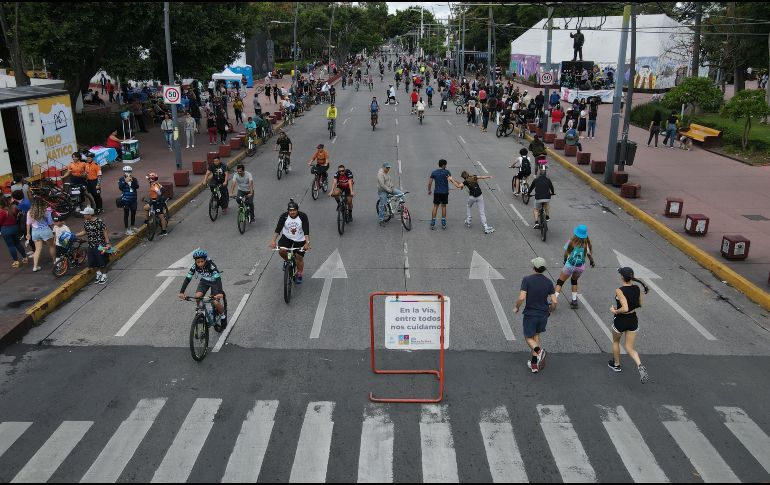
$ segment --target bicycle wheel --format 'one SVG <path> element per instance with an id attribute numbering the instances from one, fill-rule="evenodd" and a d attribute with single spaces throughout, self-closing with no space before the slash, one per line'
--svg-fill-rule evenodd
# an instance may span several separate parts
<path id="1" fill-rule="evenodd" d="M 540 228 L 541 238 L 544 243 L 546 241 L 547 229 L 547 222 L 545 218 L 545 210 L 541 209 L 539 216 L 540 224 Z"/>
<path id="2" fill-rule="evenodd" d="M 456 108 L 456 114 L 463 114 L 463 110 L 464 111 L 462 106 L 458 105 Z"/>
<path id="3" fill-rule="evenodd" d="M 293 281 L 293 268 L 292 270 L 293 261 L 290 261 L 287 266 L 284 270 L 284 299 L 286 304 L 290 303 Z"/>
<path id="4" fill-rule="evenodd" d="M 252 157 L 256 154 L 257 150 L 257 147 L 255 142 L 249 142 L 247 149 L 247 156 Z"/>
<path id="5" fill-rule="evenodd" d="M 528 203 L 530 199 L 530 195 L 528 194 L 529 188 L 528 184 L 524 183 L 522 183 L 522 200 L 526 206 Z"/>
<path id="6" fill-rule="evenodd" d="M 193 320 L 190 330 L 190 337 L 189 341 L 191 354 L 196 363 L 202 361 L 205 357 L 208 351 L 209 332 L 208 325 L 204 316 L 202 315 L 197 315 Z"/>
<path id="7" fill-rule="evenodd" d="M 280 180 L 282 178 L 283 172 L 283 160 L 279 158 L 277 169 L 277 178 Z"/>
<path id="8" fill-rule="evenodd" d="M 346 220 L 345 213 L 345 209 L 341 202 L 339 203 L 337 209 L 337 226 L 339 234 L 342 235 L 344 234 Z"/>
<path id="9" fill-rule="evenodd" d="M 319 176 L 316 174 L 311 184 L 311 194 L 313 199 L 316 200 L 318 199 L 320 186 Z"/>
<path id="10" fill-rule="evenodd" d="M 237 219 L 237 223 L 238 229 L 241 234 L 245 234 L 246 224 L 246 214 L 247 210 L 245 208 L 241 207 L 239 210 Z"/>
<path id="11" fill-rule="evenodd" d="M 403 226 L 405 230 L 410 231 L 412 226 L 411 221 L 411 216 L 409 211 L 406 205 L 402 205 L 401 214 L 401 221 Z"/>
<path id="12" fill-rule="evenodd" d="M 212 194 L 209 204 L 208 213 L 209 211 L 209 216 L 212 222 L 217 220 L 219 209 L 219 203 L 218 199 L 215 194 Z"/>
<path id="13" fill-rule="evenodd" d="M 75 265 L 79 266 L 83 264 L 85 262 L 87 255 L 85 250 L 81 248 L 78 248 L 74 250 L 73 251 L 72 259 L 75 264 Z"/>
<path id="14" fill-rule="evenodd" d="M 326 193 L 328 192 L 328 175 L 326 178 L 322 178 L 321 184 L 321 188 L 325 194 Z"/>
<path id="15" fill-rule="evenodd" d="M 151 214 L 147 224 L 147 230 L 146 235 L 148 240 L 151 241 L 154 239 L 155 234 L 157 230 L 157 221 L 155 215 Z"/>
<path id="16" fill-rule="evenodd" d="M 57 261 L 56 261 L 53 267 L 53 275 L 56 277 L 60 277 L 64 275 L 68 271 L 69 265 L 69 259 L 66 257 L 62 257 Z"/>
<path id="17" fill-rule="evenodd" d="M 463 101 L 462 97 L 455 97 L 453 100 L 454 104 L 457 106 L 461 106 L 464 104 Z"/>
<path id="18" fill-rule="evenodd" d="M 502 125 L 497 126 L 496 135 L 498 138 L 503 136 L 504 132 L 504 126 Z"/>

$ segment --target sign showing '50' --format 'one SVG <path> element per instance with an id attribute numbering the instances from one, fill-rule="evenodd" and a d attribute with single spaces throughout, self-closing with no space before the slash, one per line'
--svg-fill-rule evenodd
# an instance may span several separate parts
<path id="1" fill-rule="evenodd" d="M 181 88 L 178 86 L 167 86 L 163 85 L 163 97 L 164 103 L 169 104 L 181 104 Z"/>

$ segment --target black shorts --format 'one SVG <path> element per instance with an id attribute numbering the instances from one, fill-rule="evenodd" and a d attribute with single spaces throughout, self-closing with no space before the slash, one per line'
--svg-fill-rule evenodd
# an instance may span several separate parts
<path id="1" fill-rule="evenodd" d="M 436 205 L 447 205 L 448 203 L 448 193 L 435 193 L 434 191 L 434 197 L 433 204 Z"/>
<path id="2" fill-rule="evenodd" d="M 302 248 L 306 242 L 300 240 L 299 242 L 288 239 L 287 237 L 282 235 L 279 240 L 277 244 L 278 247 L 290 248 L 291 249 L 298 248 Z M 295 251 L 295 253 L 299 255 L 304 257 L 306 251 Z"/>
<path id="3" fill-rule="evenodd" d="M 201 293 L 206 294 L 207 290 L 211 289 L 210 296 L 216 296 L 214 295 L 224 294 L 221 279 L 219 279 L 213 282 L 205 280 L 200 280 L 198 284 L 196 289 L 196 293 L 200 292 Z"/>
<path id="4" fill-rule="evenodd" d="M 522 172 L 520 171 L 515 177 L 521 180 L 526 178 L 530 176 L 531 174 L 531 172 Z"/>
<path id="5" fill-rule="evenodd" d="M 627 331 L 634 332 L 638 331 L 638 318 L 635 312 L 628 314 L 623 314 L 615 315 L 613 322 L 613 330 L 617 333 L 622 333 Z"/>
<path id="6" fill-rule="evenodd" d="M 101 253 L 98 249 L 88 247 L 87 254 L 88 264 L 89 268 L 104 268 L 107 264 L 107 259 L 106 255 Z"/>
<path id="7" fill-rule="evenodd" d="M 532 338 L 537 334 L 545 332 L 548 320 L 548 316 L 533 316 L 523 315 L 523 332 L 525 337 Z"/>
<path id="8" fill-rule="evenodd" d="M 348 196 L 350 196 L 350 187 L 345 187 L 337 186 L 336 188 L 340 190 L 341 193 L 345 193 Z"/>

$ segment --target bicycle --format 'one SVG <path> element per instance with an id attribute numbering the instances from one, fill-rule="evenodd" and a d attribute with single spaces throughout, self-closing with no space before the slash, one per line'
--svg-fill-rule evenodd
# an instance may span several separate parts
<path id="1" fill-rule="evenodd" d="M 328 190 L 328 176 L 322 178 L 322 172 L 318 169 L 316 164 L 311 167 L 311 172 L 314 176 L 311 185 L 311 194 L 314 200 L 317 200 L 319 195 L 319 189 L 326 193 Z"/>
<path id="2" fill-rule="evenodd" d="M 383 221 L 388 222 L 397 213 L 400 215 L 402 224 L 405 230 L 410 231 L 411 229 L 411 216 L 405 202 L 405 195 L 409 193 L 408 191 L 402 194 L 394 195 L 388 195 L 384 208 L 384 217 Z M 376 210 L 379 217 L 379 199 L 376 205 Z"/>
<path id="3" fill-rule="evenodd" d="M 285 172 L 287 175 L 289 171 L 289 164 L 286 159 L 287 156 L 287 152 L 279 151 L 277 170 L 277 178 L 280 180 Z"/>
<path id="4" fill-rule="evenodd" d="M 83 247 L 84 241 L 80 239 L 75 239 L 66 249 L 66 253 L 62 256 L 58 258 L 54 264 L 52 272 L 55 277 L 60 277 L 66 274 L 69 268 L 77 268 L 85 262 L 86 258 L 86 252 Z"/>
<path id="5" fill-rule="evenodd" d="M 295 116 L 294 111 L 292 108 L 288 108 L 284 110 L 284 115 L 286 119 L 287 124 L 294 124 Z"/>
<path id="6" fill-rule="evenodd" d="M 257 150 L 257 147 L 255 138 L 250 133 L 247 137 L 247 141 L 246 152 L 247 156 L 252 157 L 256 154 Z"/>
<path id="7" fill-rule="evenodd" d="M 371 113 L 371 121 L 372 131 L 374 131 L 376 126 L 378 122 L 378 113 L 374 112 L 375 113 Z"/>
<path id="8" fill-rule="evenodd" d="M 512 134 L 514 128 L 512 123 L 508 122 L 509 123 L 502 123 L 497 127 L 496 134 L 497 137 L 503 137 L 503 136 L 507 137 Z"/>
<path id="9" fill-rule="evenodd" d="M 197 362 L 202 361 L 208 353 L 209 333 L 209 327 L 214 326 L 215 331 L 221 332 L 222 328 L 220 324 L 213 321 L 218 317 L 214 314 L 213 303 L 216 299 L 212 297 L 185 297 L 184 301 L 196 301 L 196 314 L 192 321 L 190 331 L 189 342 L 192 358 Z M 224 312 L 227 316 L 227 301 L 226 296 L 223 296 Z"/>
<path id="10" fill-rule="evenodd" d="M 231 196 L 231 198 L 236 200 L 238 207 L 237 226 L 240 233 L 244 235 L 245 231 L 247 222 L 251 220 L 253 216 L 249 207 L 246 203 L 246 196 Z"/>
<path id="11" fill-rule="evenodd" d="M 337 205 L 337 225 L 339 234 L 342 235 L 344 234 L 345 224 L 352 222 L 352 216 L 351 212 L 348 207 L 348 202 L 347 200 L 348 196 L 346 192 L 342 189 Z"/>
<path id="12" fill-rule="evenodd" d="M 146 236 L 148 241 L 152 241 L 154 238 L 158 228 L 161 227 L 161 222 L 160 217 L 163 213 L 164 204 L 154 203 L 146 199 L 142 199 L 144 203 L 149 204 L 149 215 L 147 225 Z M 212 220 L 212 221 L 216 219 L 216 215 Z"/>
<path id="13" fill-rule="evenodd" d="M 455 96 L 451 98 L 455 105 L 458 106 L 462 106 L 466 103 L 465 102 L 462 96 L 455 95 Z"/>
<path id="14" fill-rule="evenodd" d="M 418 110 L 417 112 L 419 121 L 421 125 L 423 123 L 424 115 L 424 110 Z"/>
<path id="15" fill-rule="evenodd" d="M 336 125 L 335 119 L 329 119 L 328 122 L 328 127 L 330 138 L 331 139 L 333 139 L 336 134 L 335 123 Z"/>
<path id="16" fill-rule="evenodd" d="M 463 106 L 461 105 L 457 105 L 456 108 L 456 114 L 461 115 L 462 113 L 463 115 L 465 111 Z"/>
<path id="17" fill-rule="evenodd" d="M 296 278 L 297 270 L 296 257 L 294 252 L 298 251 L 302 251 L 302 248 L 293 248 L 277 247 L 275 251 L 286 250 L 287 252 L 287 259 L 284 263 L 284 277 L 283 290 L 285 303 L 290 303 L 291 295 L 293 286 L 296 284 Z"/>
<path id="18" fill-rule="evenodd" d="M 216 221 L 219 213 L 221 194 L 220 185 L 210 185 L 211 193 L 208 210 L 210 218 L 212 222 Z"/>
<path id="19" fill-rule="evenodd" d="M 547 219 L 544 205 L 541 205 L 538 211 L 538 221 L 541 238 L 543 242 L 545 242 L 548 228 L 547 227 Z"/>
<path id="20" fill-rule="evenodd" d="M 530 199 L 530 195 L 528 193 L 529 189 L 529 185 L 527 180 L 528 176 L 527 178 L 521 179 L 519 187 L 522 198 L 523 203 L 527 206 Z M 512 179 L 512 191 L 516 194 L 516 187 L 515 182 L 518 176 L 514 175 Z"/>

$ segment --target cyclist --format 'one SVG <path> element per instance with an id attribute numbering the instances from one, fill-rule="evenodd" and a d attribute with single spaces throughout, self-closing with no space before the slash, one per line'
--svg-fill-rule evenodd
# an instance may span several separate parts
<path id="1" fill-rule="evenodd" d="M 291 198 L 287 207 L 287 211 L 280 216 L 269 247 L 276 249 L 278 245 L 283 248 L 302 248 L 301 250 L 295 252 L 297 267 L 297 272 L 296 283 L 301 285 L 304 266 L 304 253 L 311 248 L 310 243 L 310 237 L 309 220 L 305 213 L 299 211 L 299 205 Z M 280 257 L 287 262 L 287 250 L 281 249 L 279 252 Z M 277 244 L 275 243 L 280 233 L 281 237 Z"/>
<path id="2" fill-rule="evenodd" d="M 356 72 L 355 75 L 355 80 L 360 82 L 362 78 L 362 72 L 360 67 L 358 67 Z"/>
<path id="3" fill-rule="evenodd" d="M 158 183 L 158 177 L 156 173 L 150 171 L 146 177 L 149 183 L 149 194 L 150 200 L 148 204 L 145 204 L 143 208 L 146 216 L 145 223 L 146 225 L 149 221 L 149 211 L 153 209 L 153 212 L 158 213 L 161 225 L 160 237 L 167 235 L 167 220 L 165 214 L 167 210 L 166 204 L 162 192 L 162 187 L 160 183 Z"/>
<path id="4" fill-rule="evenodd" d="M 546 170 L 541 170 L 539 175 L 532 183 L 527 194 L 532 194 L 533 190 L 535 193 L 535 206 L 533 212 L 534 221 L 535 221 L 533 228 L 538 230 L 540 227 L 538 214 L 540 207 L 544 207 L 546 215 L 546 221 L 550 220 L 549 212 L 551 195 L 555 195 L 553 184 L 546 174 Z"/>
<path id="5" fill-rule="evenodd" d="M 428 98 L 428 107 L 432 107 L 432 98 L 434 91 L 432 86 L 428 85 L 426 88 L 426 94 Z"/>
<path id="6" fill-rule="evenodd" d="M 277 139 L 276 146 L 275 150 L 279 150 L 279 154 L 281 154 L 284 156 L 285 164 L 289 171 L 291 171 L 290 162 L 290 158 L 293 146 L 291 141 L 287 135 L 285 131 L 282 131 Z"/>
<path id="7" fill-rule="evenodd" d="M 247 132 L 248 136 L 253 137 L 251 138 L 255 141 L 256 134 L 257 124 L 253 119 L 252 117 L 248 117 L 247 121 L 244 126 Z"/>
<path id="8" fill-rule="evenodd" d="M 330 197 L 333 197 L 339 204 L 339 198 L 343 190 L 347 195 L 347 202 L 348 208 L 350 215 L 349 217 L 352 222 L 352 211 L 353 207 L 352 200 L 355 195 L 354 190 L 354 180 L 352 171 L 345 168 L 344 164 L 340 164 L 337 171 L 334 175 L 330 192 Z"/>
<path id="9" fill-rule="evenodd" d="M 178 297 L 183 301 L 187 297 L 185 293 L 187 287 L 194 277 L 199 277 L 200 281 L 197 286 L 195 296 L 197 298 L 202 298 L 209 289 L 211 297 L 215 299 L 213 306 L 220 319 L 220 326 L 214 328 L 220 332 L 226 328 L 227 324 L 225 309 L 221 300 L 224 298 L 224 292 L 222 287 L 221 274 L 213 261 L 208 258 L 208 254 L 206 250 L 198 248 L 193 253 L 194 264 L 190 268 L 183 283 Z"/>
<path id="10" fill-rule="evenodd" d="M 332 127 L 332 131 L 336 131 L 334 129 L 335 122 L 337 115 L 337 110 L 335 106 L 333 100 L 326 112 L 326 117 L 328 121 Z"/>
<path id="11" fill-rule="evenodd" d="M 514 196 L 518 196 L 520 193 L 521 180 L 528 180 L 528 178 L 531 174 L 531 163 L 527 155 L 529 151 L 525 148 L 520 149 L 520 156 L 514 162 L 511 168 L 518 168 L 518 172 L 515 176 Z"/>
<path id="12" fill-rule="evenodd" d="M 371 116 L 375 125 L 377 124 L 378 119 L 379 105 L 375 95 L 370 104 L 370 108 Z"/>
<path id="13" fill-rule="evenodd" d="M 400 195 L 404 193 L 396 188 L 389 173 L 391 167 L 390 163 L 385 162 L 377 174 L 377 180 L 378 196 L 379 200 L 378 205 L 378 212 L 379 224 L 381 227 L 385 227 L 384 216 L 385 207 L 389 195 Z"/>
<path id="14" fill-rule="evenodd" d="M 425 109 L 425 105 L 421 97 L 420 97 L 418 101 L 415 106 L 417 114 L 418 114 L 418 118 L 423 118 L 424 116 Z"/>
<path id="15" fill-rule="evenodd" d="M 373 91 L 373 79 L 371 74 L 369 74 L 367 80 L 368 86 L 371 92 L 372 89 Z M 382 78 L 382 73 L 381 76 Z M 382 82 L 382 79 L 381 80 Z"/>
<path id="16" fill-rule="evenodd" d="M 231 191 L 236 194 L 237 197 L 245 197 L 246 204 L 250 211 L 250 218 L 249 223 L 253 223 L 255 219 L 254 202 L 253 204 L 254 192 L 254 185 L 253 178 L 249 171 L 245 171 L 244 164 L 238 164 L 236 168 L 236 173 L 233 177 Z"/>
<path id="17" fill-rule="evenodd" d="M 387 92 L 387 98 L 386 105 L 390 104 L 391 99 L 393 103 L 397 105 L 398 103 L 395 96 L 396 90 L 396 89 L 391 83 Z"/>
<path id="18" fill-rule="evenodd" d="M 211 191 L 214 192 L 215 187 L 220 187 L 220 192 L 219 202 L 224 214 L 227 210 L 229 198 L 227 185 L 229 180 L 229 172 L 227 167 L 221 163 L 221 160 L 218 156 L 213 158 L 213 162 L 208 166 L 208 170 L 203 183 L 208 183 Z"/>
<path id="19" fill-rule="evenodd" d="M 595 263 L 592 255 L 592 245 L 588 235 L 588 231 L 587 226 L 581 224 L 574 229 L 573 236 L 564 246 L 564 266 L 557 281 L 556 288 L 557 298 L 560 293 L 563 285 L 569 276 L 572 286 L 572 298 L 569 306 L 573 309 L 578 309 L 578 280 L 585 270 L 585 263 L 586 257 L 590 262 L 591 267 L 595 267 Z"/>
<path id="20" fill-rule="evenodd" d="M 410 99 L 412 107 L 411 114 L 416 114 L 416 105 L 419 99 L 419 96 L 417 92 L 417 91 L 416 87 L 412 92 L 410 96 Z"/>
<path id="21" fill-rule="evenodd" d="M 315 160 L 316 164 L 315 172 L 320 173 L 322 182 L 326 181 L 328 177 L 328 173 L 330 158 L 329 152 L 325 149 L 323 144 L 319 144 L 315 152 L 311 158 L 308 163 L 309 167 Z"/>

